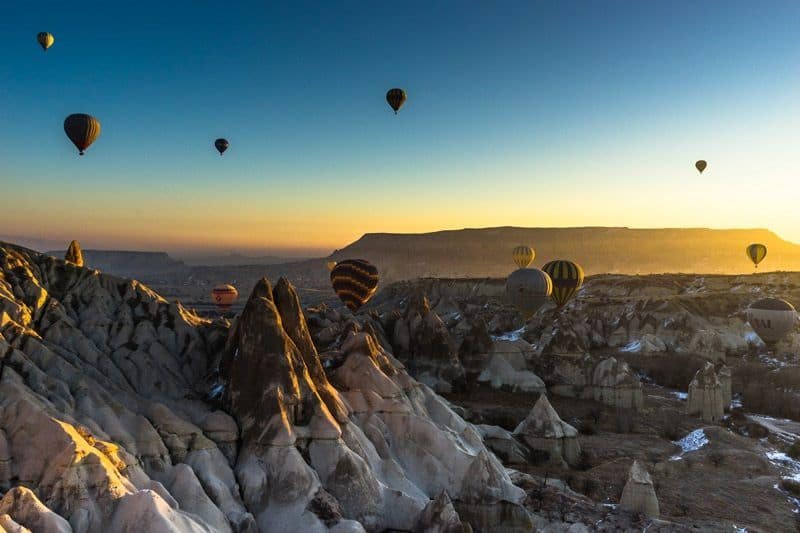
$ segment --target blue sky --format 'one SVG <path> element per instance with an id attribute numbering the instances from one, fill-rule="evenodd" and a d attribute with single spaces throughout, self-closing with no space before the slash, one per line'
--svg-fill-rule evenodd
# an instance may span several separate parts
<path id="1" fill-rule="evenodd" d="M 90 246 L 186 249 L 325 251 L 343 245 L 369 231 L 421 231 L 483 225 L 581 225 L 769 227 L 788 239 L 800 241 L 792 206 L 800 197 L 795 183 L 800 166 L 796 129 L 800 126 L 800 2 L 764 2 L 486 2 L 234 2 L 63 2 L 9 3 L 0 21 L 4 59 L 0 64 L 0 182 L 16 201 L 0 211 L 1 233 L 84 239 Z M 80 159 L 61 130 L 64 117 L 73 112 L 90 112 L 102 122 L 102 136 Z M 403 86 L 410 97 L 396 118 L 383 100 L 387 88 Z M 52 31 L 57 41 L 46 54 L 34 42 L 38 31 Z M 211 145 L 217 136 L 228 137 L 232 148 L 220 159 Z M 699 178 L 691 165 L 698 158 L 709 159 L 709 170 Z M 772 207 L 759 211 L 748 209 L 754 197 Z"/>

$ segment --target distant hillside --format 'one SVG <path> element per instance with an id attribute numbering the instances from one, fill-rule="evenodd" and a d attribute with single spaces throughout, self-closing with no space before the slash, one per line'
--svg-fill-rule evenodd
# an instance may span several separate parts
<path id="1" fill-rule="evenodd" d="M 619 227 L 551 228 L 529 228 L 501 227 L 495 228 L 454 230 L 422 234 L 368 234 L 332 255 L 333 259 L 364 258 L 378 265 L 384 280 L 410 279 L 420 277 L 482 277 L 505 276 L 515 267 L 511 258 L 511 249 L 520 244 L 528 244 L 536 250 L 535 267 L 553 259 L 564 258 L 578 261 L 588 274 L 609 273 L 642 274 L 672 272 L 701 273 L 749 273 L 754 269 L 745 255 L 745 247 L 752 242 L 763 242 L 770 250 L 759 270 L 800 270 L 800 245 L 791 243 L 764 229 L 741 229 L 719 230 L 700 228 L 672 229 L 635 229 Z"/>
<path id="2" fill-rule="evenodd" d="M 288 258 L 276 256 L 250 256 L 239 254 L 229 254 L 227 255 L 182 257 L 182 261 L 188 265 L 193 266 L 238 266 L 261 265 L 272 265 L 299 261 L 295 258 Z"/>
<path id="3" fill-rule="evenodd" d="M 139 279 L 150 274 L 158 274 L 182 272 L 188 272 L 186 265 L 181 261 L 174 259 L 164 252 L 127 251 L 106 250 L 82 250 L 86 266 L 119 276 Z M 64 251 L 50 251 L 45 254 L 60 258 L 64 258 Z"/>

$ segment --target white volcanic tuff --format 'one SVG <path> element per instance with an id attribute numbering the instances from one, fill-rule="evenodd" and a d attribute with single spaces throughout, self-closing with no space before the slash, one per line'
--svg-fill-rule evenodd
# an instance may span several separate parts
<path id="1" fill-rule="evenodd" d="M 581 451 L 578 441 L 578 433 L 575 428 L 562 421 L 548 400 L 546 395 L 542 394 L 539 398 L 526 418 L 517 427 L 513 433 L 533 449 L 548 452 L 550 461 L 556 464 L 565 464 L 574 465 L 578 463 Z"/>
<path id="2" fill-rule="evenodd" d="M 545 391 L 545 384 L 537 375 L 527 369 L 527 360 L 533 352 L 532 346 L 520 338 L 513 340 L 498 340 L 494 341 L 488 363 L 478 377 L 478 382 L 488 382 L 493 388 L 524 392 L 537 392 L 541 393 Z"/>
<path id="3" fill-rule="evenodd" d="M 640 462 L 635 460 L 630 468 L 627 481 L 624 487 L 620 503 L 620 507 L 625 510 L 643 514 L 648 517 L 653 518 L 657 518 L 660 513 L 659 504 L 650 475 Z"/>
<path id="4" fill-rule="evenodd" d="M 352 331 L 341 346 L 345 362 L 332 372 L 330 384 L 324 374 L 313 380 L 305 362 L 320 363 L 292 288 L 280 281 L 273 292 L 265 279 L 256 288 L 236 326 L 240 337 L 228 348 L 237 356 L 226 358 L 226 401 L 243 425 L 243 447 L 236 465 L 246 504 L 255 511 L 262 531 L 281 530 L 299 523 L 312 531 L 342 523 L 313 512 L 320 501 L 334 502 L 332 514 L 352 518 L 371 530 L 387 528 L 413 529 L 432 499 L 445 490 L 457 503 L 495 505 L 498 520 L 506 505 L 519 505 L 525 494 L 511 483 L 501 464 L 485 449 L 478 434 L 429 389 L 410 378 L 369 333 Z M 524 511 L 510 527 L 526 527 Z M 477 479 L 489 479 L 476 487 L 470 473 L 481 473 Z"/>
<path id="5" fill-rule="evenodd" d="M 644 402 L 641 381 L 626 362 L 610 357 L 598 361 L 592 357 L 587 355 L 579 358 L 562 356 L 556 357 L 551 377 L 556 383 L 551 387 L 551 391 L 561 395 L 595 400 L 616 407 L 642 409 Z"/>
<path id="6" fill-rule="evenodd" d="M 729 392 L 723 389 L 723 385 L 716 372 L 713 363 L 707 361 L 704 366 L 698 370 L 693 379 L 689 385 L 686 412 L 691 415 L 700 415 L 703 420 L 709 422 L 717 422 L 724 416 L 725 399 Z"/>
<path id="7" fill-rule="evenodd" d="M 225 331 L 158 297 L 141 284 L 108 276 L 4 244 L 0 248 L 0 351 L 3 367 L 0 383 L 0 427 L 4 433 L 7 459 L 1 481 L 6 485 L 19 482 L 35 488 L 35 496 L 48 513 L 60 513 L 76 531 L 143 530 L 226 531 L 231 523 L 245 531 L 253 521 L 242 506 L 229 464 L 212 440 L 198 427 L 213 411 L 205 404 L 186 398 L 208 370 L 212 355 L 221 346 Z M 37 532 L 39 519 L 15 505 L 4 508 L 12 520 Z M 232 481 L 223 489 L 211 490 L 209 480 L 227 476 Z M 177 507 L 179 500 L 200 514 L 191 514 Z M 188 463 L 175 473 L 173 464 L 183 459 Z M 213 457 L 200 468 L 199 455 Z M 176 487 L 172 496 L 160 481 Z M 16 488 L 5 495 L 10 501 L 16 493 Z M 216 508 L 226 511 L 222 521 Z M 191 465 L 195 477 L 186 474 Z"/>

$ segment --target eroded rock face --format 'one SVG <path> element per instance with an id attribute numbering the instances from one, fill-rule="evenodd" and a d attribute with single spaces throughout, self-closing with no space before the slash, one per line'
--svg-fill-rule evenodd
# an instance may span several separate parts
<path id="1" fill-rule="evenodd" d="M 650 474 L 646 470 L 639 461 L 634 461 L 629 471 L 628 479 L 624 487 L 620 503 L 621 508 L 628 511 L 642 514 L 650 518 L 658 518 L 660 513 L 658 501 Z"/>
<path id="2" fill-rule="evenodd" d="M 583 357 L 573 358 L 561 356 L 557 357 L 552 374 L 555 382 L 551 388 L 555 393 L 566 396 L 595 400 L 614 407 L 637 409 L 642 409 L 644 401 L 641 381 L 626 362 L 610 357 L 598 360 L 588 355 Z"/>
<path id="3" fill-rule="evenodd" d="M 706 422 L 719 422 L 724 415 L 726 395 L 730 396 L 730 389 L 725 390 L 715 370 L 713 363 L 707 362 L 695 375 L 688 388 L 687 414 L 698 415 Z M 730 385 L 729 377 L 726 385 Z"/>
<path id="4" fill-rule="evenodd" d="M 65 255 L 65 261 L 74 265 L 80 267 L 84 266 L 84 262 L 82 250 L 77 240 L 73 240 L 69 245 Z"/>
<path id="5" fill-rule="evenodd" d="M 514 435 L 533 449 L 548 452 L 550 462 L 564 466 L 578 464 L 580 457 L 580 446 L 578 442 L 578 433 L 576 429 L 560 419 L 557 413 L 548 400 L 546 395 L 542 393 L 529 414 L 514 431 Z"/>
<path id="6" fill-rule="evenodd" d="M 60 531 L 377 531 L 387 529 L 469 532 L 469 522 L 479 529 L 495 526 L 524 532 L 532 528 L 531 517 L 522 505 L 526 493 L 514 485 L 499 460 L 484 446 L 480 434 L 429 388 L 410 377 L 389 351 L 382 325 L 373 317 L 343 324 L 336 335 L 337 364 L 323 366 L 292 285 L 281 279 L 273 288 L 265 279 L 256 285 L 240 317 L 230 327 L 226 321 L 210 322 L 166 301 L 139 283 L 109 276 L 16 247 L 0 245 L 0 482 L 7 491 L 0 505 L 0 523 L 5 529 Z"/>

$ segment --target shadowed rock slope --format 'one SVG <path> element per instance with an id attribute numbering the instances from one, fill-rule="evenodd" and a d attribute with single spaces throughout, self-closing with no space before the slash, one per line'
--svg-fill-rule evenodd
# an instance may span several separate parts
<path id="1" fill-rule="evenodd" d="M 0 524 L 10 530 L 102 532 L 109 531 L 455 531 L 500 529 L 525 531 L 533 529 L 532 517 L 521 505 L 526 496 L 483 443 L 480 434 L 427 387 L 415 381 L 367 329 L 352 328 L 341 336 L 340 365 L 323 367 L 313 343 L 293 287 L 282 279 L 273 288 L 266 279 L 258 283 L 236 323 L 203 320 L 137 282 L 114 277 L 0 242 L 0 492 Z"/>

